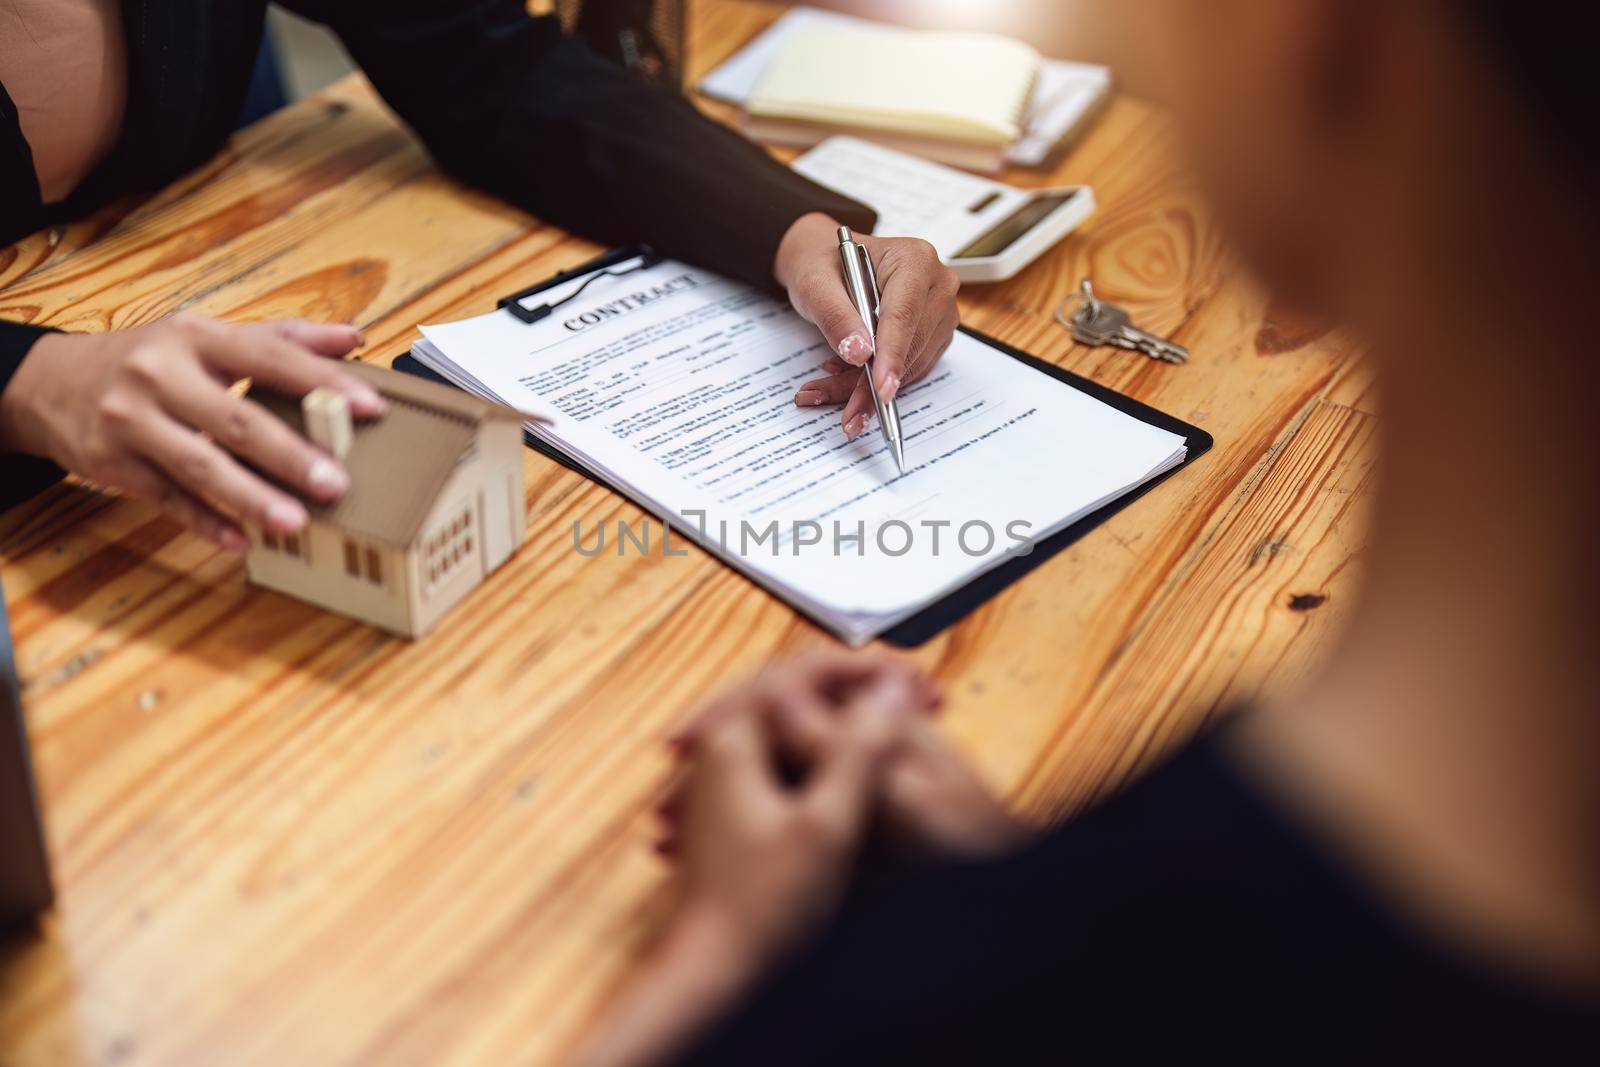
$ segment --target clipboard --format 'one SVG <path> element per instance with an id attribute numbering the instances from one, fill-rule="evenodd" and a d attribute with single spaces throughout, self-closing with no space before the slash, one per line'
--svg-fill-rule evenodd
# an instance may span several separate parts
<path id="1" fill-rule="evenodd" d="M 1147 424 L 1183 437 L 1187 447 L 1183 462 L 1035 544 L 1028 556 L 1013 556 L 881 634 L 879 640 L 907 649 L 923 644 L 963 618 L 1209 451 L 1215 442 L 1209 433 L 1134 399 L 1033 356 L 977 330 L 963 325 L 957 328 L 991 348 Z M 614 250 L 497 301 L 499 309 L 516 308 L 518 318 L 530 322 L 522 302 L 534 295 L 632 259 L 654 256 L 653 250 L 637 246 Z M 530 448 L 616 493 L 622 491 L 600 480 L 543 441 L 525 432 L 523 437 Z M 394 370 L 455 387 L 407 352 L 391 363 Z"/>

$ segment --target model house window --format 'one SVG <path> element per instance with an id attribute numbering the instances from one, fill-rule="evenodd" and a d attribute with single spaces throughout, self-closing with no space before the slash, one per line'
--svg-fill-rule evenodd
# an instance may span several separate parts
<path id="1" fill-rule="evenodd" d="M 309 538 L 307 533 L 276 535 L 263 529 L 261 536 L 261 547 L 271 551 L 278 552 L 305 560 L 309 560 Z"/>
<path id="2" fill-rule="evenodd" d="M 469 505 L 440 527 L 424 541 L 421 571 L 426 584 L 430 588 L 449 579 L 470 556 L 473 542 L 471 509 Z"/>
<path id="3" fill-rule="evenodd" d="M 382 554 L 376 547 L 369 545 L 362 545 L 349 538 L 345 538 L 343 542 L 344 567 L 348 576 L 358 579 L 364 577 L 373 584 L 382 585 L 384 580 Z"/>

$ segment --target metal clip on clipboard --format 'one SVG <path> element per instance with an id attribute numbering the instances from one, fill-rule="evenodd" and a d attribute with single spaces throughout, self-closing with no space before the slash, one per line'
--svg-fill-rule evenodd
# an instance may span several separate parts
<path id="1" fill-rule="evenodd" d="M 591 263 L 569 271 L 561 272 L 542 282 L 501 298 L 496 307 L 506 310 L 523 323 L 532 324 L 547 318 L 556 308 L 576 298 L 592 283 L 604 277 L 618 277 L 651 268 L 661 262 L 662 256 L 645 246 L 614 259 L 609 257 L 597 264 Z M 571 293 L 557 300 L 529 308 L 521 302 L 529 297 L 585 275 L 590 277 Z M 612 269 L 615 263 L 638 257 L 639 262 L 623 269 Z"/>

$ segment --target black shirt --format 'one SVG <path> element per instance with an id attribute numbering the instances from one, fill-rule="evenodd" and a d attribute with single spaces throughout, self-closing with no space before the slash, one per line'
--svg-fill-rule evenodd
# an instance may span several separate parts
<path id="1" fill-rule="evenodd" d="M 721 1065 L 995 1064 L 1004 1065 L 1146 1062 L 1407 1063 L 1593 1062 L 1600 1030 L 1597 1008 L 1534 991 L 1420 934 L 1289 820 L 1230 764 L 1216 740 L 1201 742 L 1128 791 L 1004 861 L 929 870 L 877 888 L 852 904 L 821 941 L 764 985 L 681 1063 L 698 1067 Z"/>
<path id="2" fill-rule="evenodd" d="M 580 42 L 563 36 L 554 18 L 529 18 L 523 0 L 284 0 L 283 6 L 330 25 L 389 105 L 414 129 L 443 169 L 550 222 L 603 243 L 647 242 L 659 250 L 767 288 L 778 242 L 793 220 L 811 210 L 823 210 L 855 228 L 870 230 L 875 217 L 860 205 L 806 181 L 737 134 L 701 116 L 690 103 L 598 58 Z M 268 0 L 122 0 L 128 88 L 122 135 L 109 156 L 62 205 L 43 205 L 28 146 L 10 98 L 0 86 L 0 248 L 50 223 L 77 218 L 124 194 L 155 190 L 214 155 L 230 134 L 246 93 Z M 0 456 L 0 507 L 59 473 L 48 465 Z M 0 391 L 42 330 L 0 320 Z"/>

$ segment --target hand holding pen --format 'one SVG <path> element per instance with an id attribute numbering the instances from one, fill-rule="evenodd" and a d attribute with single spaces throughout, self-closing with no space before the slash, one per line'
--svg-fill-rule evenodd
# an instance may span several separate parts
<path id="1" fill-rule="evenodd" d="M 848 437 L 860 436 L 874 412 L 873 394 L 861 369 L 871 362 L 870 379 L 880 400 L 892 400 L 903 386 L 926 376 L 946 349 L 960 320 L 955 298 L 960 283 L 925 241 L 907 238 L 879 238 L 858 234 L 852 235 L 870 254 L 880 291 L 881 307 L 875 338 L 852 301 L 842 269 L 837 221 L 816 213 L 798 220 L 784 236 L 775 263 L 774 277 L 785 286 L 796 311 L 819 327 L 834 354 L 822 366 L 825 376 L 805 383 L 796 394 L 797 405 L 845 404 L 840 420 Z"/>
<path id="2" fill-rule="evenodd" d="M 838 231 L 842 268 L 848 292 L 874 346 L 881 313 L 881 298 L 872 258 L 865 246 L 856 241 L 848 226 L 839 226 Z M 905 474 L 904 446 L 897 402 L 894 394 L 884 395 L 886 390 L 871 388 L 875 381 L 884 380 L 881 375 L 874 376 L 878 359 L 874 356 L 868 362 L 863 374 L 885 442 L 899 474 Z"/>

